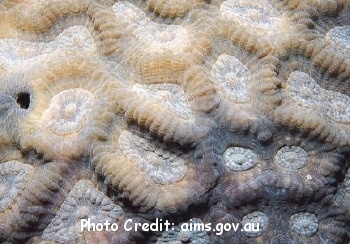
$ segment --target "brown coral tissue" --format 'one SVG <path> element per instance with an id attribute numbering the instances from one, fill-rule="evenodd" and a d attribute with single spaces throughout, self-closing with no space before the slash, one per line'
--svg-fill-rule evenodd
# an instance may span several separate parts
<path id="1" fill-rule="evenodd" d="M 0 0 L 0 243 L 121 243 L 164 244 L 195 243 L 199 244 L 226 243 L 350 243 L 350 0 L 14 0 Z"/>

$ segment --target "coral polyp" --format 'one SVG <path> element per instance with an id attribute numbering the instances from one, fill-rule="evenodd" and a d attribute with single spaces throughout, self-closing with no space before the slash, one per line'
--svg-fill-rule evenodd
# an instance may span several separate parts
<path id="1" fill-rule="evenodd" d="M 235 147 L 231 147 L 233 148 L 228 148 L 224 153 L 223 157 L 224 157 L 226 168 L 227 166 L 230 170 L 237 171 L 242 171 L 247 170 L 255 166 L 259 161 L 259 157 L 251 150 L 243 148 Z"/>
<path id="2" fill-rule="evenodd" d="M 307 164 L 308 160 L 307 153 L 302 148 L 293 146 L 294 147 L 284 147 L 279 150 L 276 154 L 275 158 L 275 162 L 285 168 L 294 169 L 294 170 L 302 168 Z"/>
<path id="3" fill-rule="evenodd" d="M 2 0 L 0 4 L 0 242 L 9 243 L 252 243 L 348 243 L 350 238 L 350 2 L 346 0 L 119 0 Z"/>
<path id="4" fill-rule="evenodd" d="M 318 221 L 315 215 L 310 213 L 304 212 L 306 213 L 299 213 L 295 214 L 290 217 L 290 227 L 292 231 L 300 235 L 306 236 L 309 237 L 313 236 L 317 231 L 318 229 Z"/>
<path id="5" fill-rule="evenodd" d="M 44 125 L 49 130 L 59 135 L 63 135 L 70 134 L 77 131 L 81 130 L 84 124 L 90 115 L 93 104 L 94 97 L 91 93 L 82 89 L 69 89 L 71 90 L 66 90 L 59 93 L 52 98 L 49 106 L 43 113 L 43 120 L 48 121 L 48 123 Z"/>

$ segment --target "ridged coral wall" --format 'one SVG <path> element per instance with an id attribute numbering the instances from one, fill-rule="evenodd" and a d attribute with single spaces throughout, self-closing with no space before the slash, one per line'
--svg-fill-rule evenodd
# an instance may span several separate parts
<path id="1" fill-rule="evenodd" d="M 102 0 L 1 0 L 0 5 L 0 242 L 19 243 L 260 243 L 348 243 L 350 230 L 350 79 L 350 2 L 346 0 L 136 0 L 123 1 Z M 179 224 L 189 222 L 203 224 L 260 223 L 259 231 L 226 231 L 219 235 L 213 230 L 184 232 Z M 151 223 L 160 219 L 171 221 L 175 227 L 168 231 L 128 231 L 121 228 L 126 222 Z M 112 222 L 121 227 L 116 231 L 80 231 L 81 220 L 89 218 L 95 223 Z"/>

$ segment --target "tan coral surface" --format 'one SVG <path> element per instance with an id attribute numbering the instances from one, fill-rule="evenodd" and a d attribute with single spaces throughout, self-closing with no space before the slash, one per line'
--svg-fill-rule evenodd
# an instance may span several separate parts
<path id="1" fill-rule="evenodd" d="M 126 0 L 1 0 L 0 5 L 0 242 L 13 243 L 308 243 L 348 243 L 350 238 L 350 4 L 348 0 Z M 149 226 L 160 221 L 172 223 L 168 231 L 161 223 L 158 230 L 127 229 L 131 222 Z M 82 226 L 83 221 L 88 219 L 95 227 L 90 230 Z M 260 224 L 258 229 L 240 229 L 249 224 Z M 100 226 L 107 221 L 115 227 L 113 231 Z M 232 224 L 241 224 L 237 232 L 232 229 Z"/>

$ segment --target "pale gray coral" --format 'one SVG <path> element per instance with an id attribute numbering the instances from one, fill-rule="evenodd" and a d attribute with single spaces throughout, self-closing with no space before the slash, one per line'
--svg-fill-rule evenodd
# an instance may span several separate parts
<path id="1" fill-rule="evenodd" d="M 30 173 L 32 172 L 32 167 L 28 165 L 22 163 L 18 161 L 8 161 L 10 162 L 1 163 L 0 166 L 0 212 L 2 212 L 12 207 L 12 206 L 16 201 L 16 197 L 22 194 L 30 177 Z"/>
<path id="2" fill-rule="evenodd" d="M 317 109 L 319 105 L 318 104 L 317 95 L 318 95 L 320 91 L 319 87 L 313 79 L 307 74 L 303 72 L 296 71 L 296 72 L 291 73 L 288 79 L 288 84 L 291 86 L 288 86 L 288 91 L 289 93 L 293 98 L 300 106 L 305 106 L 309 108 L 314 107 L 314 109 Z"/>
<path id="3" fill-rule="evenodd" d="M 159 51 L 166 49 L 172 49 L 182 47 L 187 45 L 186 42 L 188 42 L 187 32 L 182 26 L 162 24 L 156 23 L 151 21 L 151 19 L 146 16 L 144 12 L 131 3 L 125 1 L 121 1 L 113 5 L 113 9 L 118 19 L 121 23 L 126 29 L 128 31 L 147 46 L 156 45 L 160 49 Z"/>
<path id="4" fill-rule="evenodd" d="M 119 1 L 118 3 L 114 4 L 112 8 L 122 25 L 131 28 L 139 27 L 138 26 L 137 24 L 144 25 L 150 22 L 150 21 L 146 16 L 144 12 L 143 12 L 133 4 L 130 3 L 126 1 Z"/>
<path id="5" fill-rule="evenodd" d="M 174 110 L 180 114 L 185 118 L 192 116 L 192 111 L 186 98 L 186 94 L 184 92 L 181 87 L 175 84 L 157 84 L 143 85 L 137 84 L 133 86 L 132 90 L 136 92 L 139 96 L 153 101 L 154 103 L 163 104 L 170 110 Z"/>
<path id="6" fill-rule="evenodd" d="M 263 234 L 266 230 L 268 226 L 269 222 L 269 220 L 266 214 L 260 211 L 255 211 L 245 215 L 242 219 L 242 224 L 244 229 L 244 226 L 251 228 L 251 230 L 243 230 L 244 235 L 248 236 L 249 237 L 255 237 Z"/>
<path id="7" fill-rule="evenodd" d="M 297 213 L 290 216 L 290 222 L 289 220 L 290 225 L 290 229 L 297 234 L 300 235 L 304 236 L 309 237 L 313 236 L 317 231 L 319 227 L 319 224 L 317 219 L 315 215 L 311 213 L 305 212 L 301 213 Z"/>
<path id="8" fill-rule="evenodd" d="M 272 7 L 268 1 L 250 2 L 252 1 L 242 0 L 236 1 L 228 0 L 223 3 L 220 8 L 221 12 L 227 17 L 234 19 L 238 19 L 242 20 L 251 24 L 255 24 L 267 30 L 271 28 L 282 16 Z"/>
<path id="9" fill-rule="evenodd" d="M 348 124 L 350 121 L 350 98 L 346 95 L 342 94 L 338 92 L 330 91 L 324 89 L 319 86 L 311 76 L 303 72 L 296 71 L 291 73 L 288 79 L 288 89 L 287 87 L 288 94 L 292 99 L 302 107 L 309 109 L 318 113 L 322 113 L 330 119 L 332 119 L 339 123 Z"/>
<path id="10" fill-rule="evenodd" d="M 339 49 L 342 50 L 342 48 L 346 48 L 350 53 L 350 42 L 349 38 L 350 34 L 350 25 L 345 25 L 347 26 L 337 26 L 328 31 L 327 36 L 330 40 L 338 46 L 339 46 Z"/>
<path id="11" fill-rule="evenodd" d="M 348 131 L 350 119 L 348 105 L 350 102 L 348 95 L 342 93 L 334 90 L 328 90 L 324 88 L 309 74 L 303 71 L 293 71 L 289 76 L 282 91 L 283 96 L 282 103 L 275 111 L 275 117 L 277 122 L 284 124 L 292 123 L 299 126 L 304 129 L 310 130 L 323 140 L 334 143 L 336 145 L 344 145 L 349 144 L 350 140 Z M 328 50 L 319 54 L 319 62 L 324 62 L 327 68 L 328 62 L 332 63 L 334 61 L 335 66 L 329 67 L 331 73 L 341 68 L 342 62 L 346 67 L 346 62 L 341 58 L 337 58 L 333 57 L 325 60 Z M 347 72 L 343 72 L 341 76 L 347 76 Z M 336 86 L 332 84 L 331 86 Z"/>
<path id="12" fill-rule="evenodd" d="M 230 100 L 232 99 L 234 102 L 241 103 L 248 103 L 250 100 L 250 92 L 251 86 L 249 78 L 250 78 L 250 72 L 246 66 L 239 61 L 236 57 L 227 55 L 222 55 L 218 57 L 218 58 L 212 69 L 211 73 L 214 78 L 214 81 Z"/>
<path id="13" fill-rule="evenodd" d="M 223 155 L 226 167 L 233 171 L 244 171 L 250 169 L 260 162 L 259 161 L 259 156 L 250 149 L 239 147 L 230 147 L 228 148 L 227 148 Z"/>
<path id="14" fill-rule="evenodd" d="M 64 242 L 72 241 L 82 236 L 89 231 L 86 227 L 82 232 L 82 220 L 86 220 L 90 219 L 90 223 L 95 224 L 102 224 L 107 221 L 110 223 L 115 223 L 117 219 L 123 212 L 122 208 L 114 203 L 101 192 L 92 185 L 90 181 L 86 180 L 82 180 L 77 182 L 61 206 L 59 211 L 48 226 L 43 233 L 43 239 Z"/>
<path id="15" fill-rule="evenodd" d="M 169 152 L 157 147 L 153 144 L 138 136 L 127 131 L 123 131 L 119 139 L 120 147 L 123 153 L 129 160 L 137 162 L 140 168 L 146 171 L 150 176 L 154 182 L 161 184 L 169 184 L 181 180 L 187 172 L 187 168 L 184 161 L 173 153 Z"/>
<path id="16" fill-rule="evenodd" d="M 0 60 L 4 59 L 6 64 L 9 65 L 14 64 L 8 62 L 15 62 L 33 59 L 37 59 L 38 56 L 51 54 L 55 52 L 58 52 L 63 49 L 72 50 L 97 51 L 96 46 L 92 37 L 86 27 L 82 26 L 73 26 L 68 28 L 58 35 L 53 41 L 49 42 L 42 42 L 38 43 L 13 39 L 0 39 Z"/>
<path id="17" fill-rule="evenodd" d="M 277 164 L 283 167 L 288 169 L 297 170 L 302 168 L 305 167 L 308 162 L 308 156 L 306 151 L 300 147 L 295 146 L 291 146 L 291 147 L 286 146 L 279 149 L 275 156 L 274 161 Z"/>

